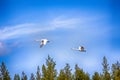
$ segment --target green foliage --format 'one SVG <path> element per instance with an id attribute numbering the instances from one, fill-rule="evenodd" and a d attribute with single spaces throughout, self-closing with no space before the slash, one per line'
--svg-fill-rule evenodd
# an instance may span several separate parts
<path id="1" fill-rule="evenodd" d="M 103 58 L 103 64 L 102 62 L 103 69 L 103 73 L 104 73 L 108 72 L 109 68 L 109 63 L 108 65 L 107 60 L 105 56 Z"/>
<path id="2" fill-rule="evenodd" d="M 68 64 L 66 64 L 66 65 L 63 70 L 62 68 L 60 71 L 60 73 L 57 79 L 58 80 L 72 80 L 73 78 L 71 71 L 73 69 L 70 69 L 70 65 Z"/>
<path id="3" fill-rule="evenodd" d="M 35 80 L 34 74 L 32 73 L 31 72 L 30 80 Z"/>
<path id="4" fill-rule="evenodd" d="M 110 68 L 106 58 L 104 55 L 102 65 L 103 67 L 103 73 L 94 72 L 94 74 L 93 74 L 91 79 L 90 79 L 89 74 L 83 71 L 83 69 L 79 68 L 79 67 L 76 63 L 75 67 L 75 71 L 76 72 L 72 73 L 72 69 L 71 69 L 69 64 L 65 64 L 67 65 L 62 69 L 60 71 L 58 75 L 57 74 L 57 70 L 55 68 L 56 64 L 50 56 L 48 56 L 47 60 L 46 58 L 46 62 L 45 66 L 43 63 L 42 68 L 42 73 L 40 73 L 40 69 L 38 65 L 36 73 L 34 76 L 33 72 L 29 78 L 29 80 L 116 80 L 120 80 L 120 64 L 117 60 L 117 63 L 113 64 L 112 63 L 111 72 L 109 72 Z M 4 63 L 3 61 L 0 66 L 0 80 L 28 80 L 27 76 L 23 70 L 22 74 L 20 79 L 20 76 L 17 74 L 15 74 L 13 79 L 11 79 L 8 71 L 5 64 Z"/>
<path id="5" fill-rule="evenodd" d="M 90 80 L 89 75 L 89 74 L 84 72 L 83 70 L 79 68 L 77 64 L 75 66 L 75 80 Z"/>
<path id="6" fill-rule="evenodd" d="M 46 60 L 46 66 L 44 65 L 42 66 L 42 70 L 43 74 L 42 72 L 43 76 L 42 80 L 54 80 L 55 79 L 57 75 L 57 70 L 56 72 L 55 66 L 56 64 L 50 56 L 48 56 L 48 58 Z"/>
<path id="7" fill-rule="evenodd" d="M 47 71 L 45 65 L 43 65 L 42 68 L 42 80 L 48 80 L 46 79 L 47 77 Z"/>
<path id="8" fill-rule="evenodd" d="M 115 78 L 112 80 L 120 80 L 120 69 L 116 71 L 115 74 Z"/>
<path id="9" fill-rule="evenodd" d="M 21 80 L 27 80 L 27 76 L 24 72 L 23 70 Z"/>
<path id="10" fill-rule="evenodd" d="M 102 79 L 105 80 L 111 80 L 111 77 L 109 71 L 109 63 L 108 65 L 107 60 L 105 56 L 103 58 L 103 63 L 102 64 L 103 68 L 103 72 Z"/>
<path id="11" fill-rule="evenodd" d="M 20 76 L 17 74 L 14 75 L 14 80 L 20 80 Z"/>
<path id="12" fill-rule="evenodd" d="M 71 74 L 72 69 L 70 69 L 70 65 L 68 64 L 67 63 L 65 67 L 64 67 L 65 79 L 66 80 L 72 80 L 72 72 Z"/>
<path id="13" fill-rule="evenodd" d="M 11 80 L 10 76 L 5 64 L 4 63 L 3 61 L 0 67 L 0 79 L 7 80 Z"/>
<path id="14" fill-rule="evenodd" d="M 63 68 L 62 70 L 61 68 L 60 73 L 57 79 L 58 80 L 65 80 L 65 76 L 66 78 Z"/>
<path id="15" fill-rule="evenodd" d="M 117 60 L 117 63 L 113 64 L 112 65 L 112 79 L 115 80 L 120 80 L 120 64 Z"/>
<path id="16" fill-rule="evenodd" d="M 38 65 L 36 75 L 36 80 L 41 80 L 41 78 L 40 69 Z"/>
<path id="17" fill-rule="evenodd" d="M 98 72 L 95 72 L 93 76 L 92 75 L 92 80 L 101 80 L 101 78 Z"/>
<path id="18" fill-rule="evenodd" d="M 85 79 L 83 80 L 90 80 L 89 74 L 87 72 L 85 75 Z"/>
<path id="19" fill-rule="evenodd" d="M 84 74 L 83 70 L 79 68 L 77 64 L 75 66 L 75 80 L 83 80 L 84 78 Z"/>

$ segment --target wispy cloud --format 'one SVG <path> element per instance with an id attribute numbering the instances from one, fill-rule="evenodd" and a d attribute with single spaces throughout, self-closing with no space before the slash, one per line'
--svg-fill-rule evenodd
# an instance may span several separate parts
<path id="1" fill-rule="evenodd" d="M 61 17 L 63 18 L 59 17 L 57 17 L 47 23 L 43 25 L 36 23 L 19 24 L 14 26 L 6 26 L 2 29 L 0 29 L 0 36 L 1 34 L 0 40 L 4 40 L 8 39 L 15 38 L 25 35 L 32 34 L 44 31 L 48 31 L 55 30 L 59 28 L 68 28 L 66 29 L 70 28 L 74 28 L 77 26 L 75 25 L 81 24 L 85 24 L 90 22 L 93 21 L 100 19 L 100 18 L 95 17 L 91 17 L 85 18 L 87 17 L 77 18 L 67 18 Z"/>
<path id="2" fill-rule="evenodd" d="M 51 24 L 52 25 L 56 28 L 72 28 L 76 26 L 78 24 L 84 24 L 89 23 L 94 21 L 99 20 L 103 18 L 103 16 L 92 16 L 86 17 L 82 16 L 84 17 L 72 18 L 68 18 L 61 16 L 56 17 L 53 21 L 52 19 Z"/>
<path id="3" fill-rule="evenodd" d="M 73 19 L 75 18 L 71 19 L 64 19 L 66 20 L 62 19 L 56 19 L 51 22 L 52 25 L 57 28 L 71 28 L 73 26 L 67 26 L 70 25 L 74 25 L 79 23 L 79 19 Z"/>
<path id="4" fill-rule="evenodd" d="M 21 25 L 11 26 L 5 27 L 4 29 L 0 30 L 0 35 L 1 35 L 0 39 L 3 40 L 13 38 L 15 38 L 19 36 L 28 34 L 39 31 L 37 29 L 33 29 L 34 24 L 19 24 Z"/>

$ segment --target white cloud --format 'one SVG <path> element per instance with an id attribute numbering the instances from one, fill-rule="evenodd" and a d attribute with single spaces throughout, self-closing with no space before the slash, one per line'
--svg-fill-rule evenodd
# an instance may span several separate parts
<path id="1" fill-rule="evenodd" d="M 4 29 L 0 30 L 0 35 L 1 35 L 0 39 L 3 40 L 11 38 L 19 37 L 20 35 L 24 35 L 32 33 L 38 30 L 36 29 L 32 29 L 34 25 L 35 24 L 21 24 L 19 25 L 6 27 Z"/>
<path id="2" fill-rule="evenodd" d="M 55 30 L 61 28 L 68 28 L 66 29 L 70 28 L 74 28 L 78 26 L 75 25 L 81 24 L 85 24 L 89 23 L 93 21 L 99 20 L 99 19 L 103 17 L 93 17 L 91 16 L 89 17 L 85 18 L 87 17 L 75 18 L 66 18 L 62 17 L 61 19 L 61 17 L 57 17 L 47 23 L 43 25 L 36 23 L 38 24 L 34 23 L 23 24 L 19 24 L 14 26 L 6 26 L 2 29 L 0 31 L 0 36 L 1 34 L 0 40 L 4 40 L 13 38 L 17 38 L 21 36 L 32 34 L 44 31 L 48 31 Z"/>
<path id="3" fill-rule="evenodd" d="M 53 20 L 52 19 L 51 23 L 54 27 L 55 28 L 72 28 L 76 26 L 77 24 L 81 24 L 80 25 L 89 23 L 103 18 L 103 16 L 90 16 L 86 17 L 84 16 L 76 18 L 66 18 L 62 16 L 63 17 L 59 16 L 57 17 Z"/>
<path id="4" fill-rule="evenodd" d="M 69 28 L 72 27 L 67 25 L 74 25 L 78 23 L 79 21 L 79 19 L 72 19 L 60 20 L 56 20 L 56 19 L 52 22 L 51 23 L 52 25 L 58 28 L 62 28 L 60 27 L 65 28 Z"/>

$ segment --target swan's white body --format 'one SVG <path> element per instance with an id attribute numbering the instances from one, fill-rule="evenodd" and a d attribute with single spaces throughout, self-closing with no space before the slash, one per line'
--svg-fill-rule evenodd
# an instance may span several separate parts
<path id="1" fill-rule="evenodd" d="M 49 42 L 49 40 L 47 39 L 43 39 L 39 40 L 34 40 L 40 42 L 40 48 L 41 48 Z"/>
<path id="2" fill-rule="evenodd" d="M 86 52 L 86 51 L 83 46 L 79 46 L 78 48 L 72 48 L 72 50 L 74 50 L 82 52 Z"/>

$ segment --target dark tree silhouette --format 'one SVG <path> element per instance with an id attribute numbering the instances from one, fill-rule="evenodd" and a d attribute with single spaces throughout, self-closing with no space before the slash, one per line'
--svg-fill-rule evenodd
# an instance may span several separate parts
<path id="1" fill-rule="evenodd" d="M 20 80 L 20 76 L 17 74 L 14 75 L 14 80 Z"/>
<path id="2" fill-rule="evenodd" d="M 113 64 L 112 65 L 112 79 L 115 80 L 119 80 L 120 78 L 120 64 L 118 60 L 117 63 Z"/>
<path id="3" fill-rule="evenodd" d="M 102 68 L 103 72 L 102 74 L 97 73 L 99 72 L 94 72 L 94 73 L 91 78 L 92 79 L 90 79 L 89 74 L 83 71 L 83 69 L 79 68 L 79 67 L 76 63 L 75 67 L 75 71 L 76 72 L 72 73 L 72 69 L 71 69 L 69 64 L 67 63 L 65 67 L 64 68 L 60 70 L 59 74 L 57 76 L 57 70 L 55 68 L 56 64 L 50 56 L 48 56 L 47 60 L 46 58 L 46 62 L 45 66 L 43 63 L 42 68 L 42 73 L 40 73 L 40 69 L 38 65 L 36 73 L 34 76 L 33 72 L 29 78 L 28 78 L 24 71 L 23 71 L 20 79 L 20 76 L 17 74 L 15 74 L 13 78 L 13 79 L 10 78 L 10 75 L 8 70 L 7 69 L 5 64 L 4 63 L 4 62 L 1 63 L 0 68 L 0 80 L 116 80 L 120 80 L 120 64 L 118 60 L 116 63 L 112 64 L 112 67 L 110 68 L 106 58 L 104 55 L 102 63 L 103 69 Z M 111 73 L 110 71 L 111 68 Z"/>
<path id="4" fill-rule="evenodd" d="M 27 76 L 23 70 L 21 80 L 27 80 Z"/>
<path id="5" fill-rule="evenodd" d="M 40 69 L 38 65 L 36 75 L 36 80 L 41 80 L 41 78 Z"/>
<path id="6" fill-rule="evenodd" d="M 33 73 L 31 73 L 30 80 L 35 80 L 35 77 Z"/>
<path id="7" fill-rule="evenodd" d="M 10 76 L 5 64 L 4 63 L 3 61 L 0 67 L 0 79 L 7 80 L 11 80 Z"/>
<path id="8" fill-rule="evenodd" d="M 42 80 L 46 80 L 47 76 L 47 71 L 45 65 L 43 63 L 42 70 Z"/>
<path id="9" fill-rule="evenodd" d="M 103 63 L 102 64 L 103 68 L 103 72 L 102 79 L 105 80 L 111 80 L 111 77 L 109 71 L 110 67 L 109 69 L 109 65 L 105 56 L 103 58 Z"/>

